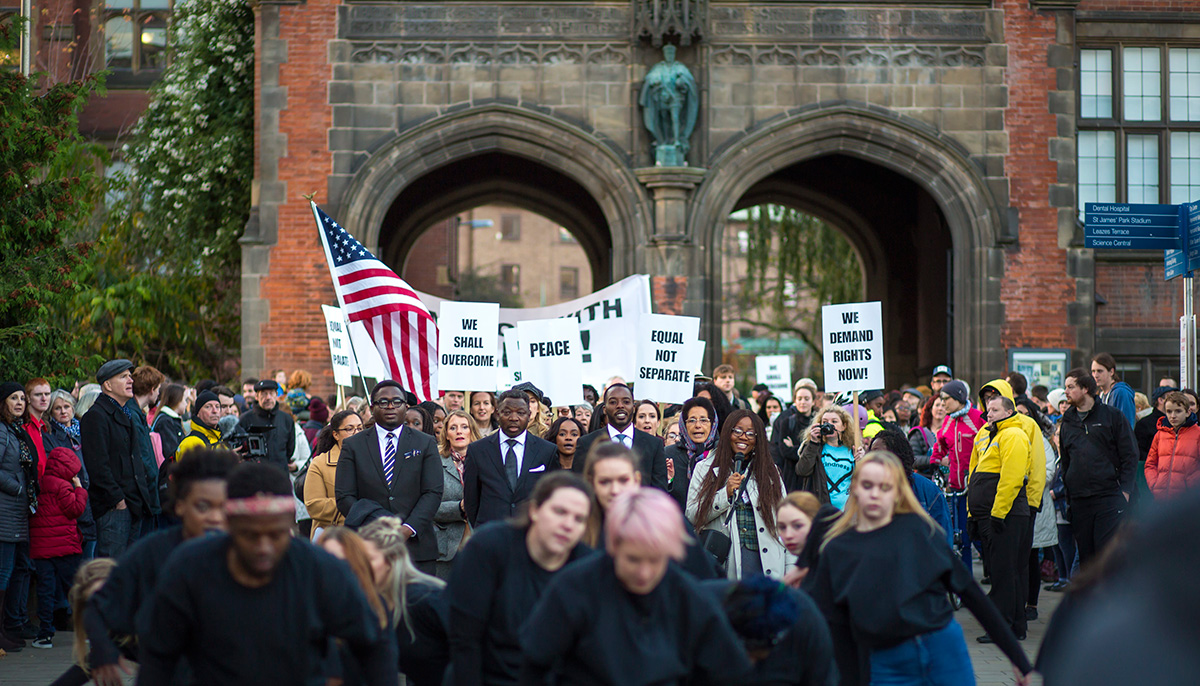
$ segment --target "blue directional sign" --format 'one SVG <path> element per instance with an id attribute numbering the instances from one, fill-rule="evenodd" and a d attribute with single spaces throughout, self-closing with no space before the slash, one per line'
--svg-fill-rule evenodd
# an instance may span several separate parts
<path id="1" fill-rule="evenodd" d="M 1085 247 L 1100 249 L 1153 249 L 1170 250 L 1183 248 L 1180 226 L 1180 210 L 1174 205 L 1129 204 L 1121 203 L 1086 203 L 1085 208 Z M 1200 236 L 1196 243 L 1200 252 Z M 1200 265 L 1200 253 L 1196 264 Z"/>
<path id="2" fill-rule="evenodd" d="M 1183 250 L 1166 250 L 1164 257 L 1164 274 L 1167 281 L 1187 273 L 1185 253 Z"/>
<path id="3" fill-rule="evenodd" d="M 1200 202 L 1184 203 L 1179 206 L 1180 224 L 1185 230 L 1181 231 L 1183 242 L 1182 247 L 1186 254 L 1186 269 L 1189 271 L 1200 268 Z"/>

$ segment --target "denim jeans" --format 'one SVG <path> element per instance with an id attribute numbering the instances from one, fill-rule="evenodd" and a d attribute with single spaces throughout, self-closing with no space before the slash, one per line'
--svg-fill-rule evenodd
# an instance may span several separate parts
<path id="1" fill-rule="evenodd" d="M 138 538 L 141 533 L 141 519 L 132 517 L 128 508 L 119 510 L 114 509 L 97 518 L 97 535 L 96 557 L 120 557 L 132 542 Z"/>
<path id="2" fill-rule="evenodd" d="M 870 659 L 870 686 L 975 686 L 975 678 L 962 629 L 956 620 L 952 619 L 948 625 L 940 629 L 917 636 L 893 647 L 873 652 Z"/>
<path id="3" fill-rule="evenodd" d="M 55 610 L 71 588 L 73 578 L 81 563 L 81 555 L 77 554 L 52 558 L 34 560 L 38 578 L 37 595 L 38 601 L 39 637 L 53 637 L 55 633 L 53 618 Z"/>
<path id="4" fill-rule="evenodd" d="M 32 572 L 32 563 L 28 541 L 15 543 L 14 562 L 6 596 L 4 611 L 3 626 L 7 629 L 19 629 L 29 624 L 28 609 L 28 602 Z"/>
<path id="5" fill-rule="evenodd" d="M 0 542 L 0 591 L 7 589 L 15 564 L 15 559 L 18 543 L 14 542 Z"/>

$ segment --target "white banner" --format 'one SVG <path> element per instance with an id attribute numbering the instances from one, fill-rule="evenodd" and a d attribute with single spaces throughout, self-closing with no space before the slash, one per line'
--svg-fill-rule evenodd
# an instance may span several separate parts
<path id="1" fill-rule="evenodd" d="M 827 305 L 822 307 L 824 374 L 824 384 L 826 392 L 861 391 L 885 388 L 883 353 L 883 338 L 881 302 L 874 302 Z"/>
<path id="2" fill-rule="evenodd" d="M 477 389 L 496 377 L 500 365 L 498 325 L 499 305 L 495 303 L 451 302 L 443 302 L 438 320 L 439 340 L 438 389 L 442 391 Z"/>
<path id="3" fill-rule="evenodd" d="M 583 379 L 582 348 L 578 322 L 572 318 L 529 320 L 519 321 L 516 326 L 517 336 L 520 341 L 519 353 L 521 380 L 533 384 L 556 405 L 578 404 L 583 402 Z"/>
<path id="4" fill-rule="evenodd" d="M 791 355 L 761 355 L 756 357 L 756 381 L 761 384 L 765 384 L 772 394 L 782 399 L 787 399 L 792 396 Z"/>
<path id="5" fill-rule="evenodd" d="M 638 345 L 637 374 L 628 379 L 635 384 L 634 389 L 638 398 L 648 398 L 658 402 L 681 403 L 692 397 L 693 383 L 693 374 L 700 364 L 700 359 L 695 355 L 703 352 L 697 345 L 700 319 L 695 317 L 649 314 L 643 314 L 635 336 Z"/>
<path id="6" fill-rule="evenodd" d="M 519 342 L 517 338 L 516 328 L 510 328 L 503 331 L 501 335 L 503 348 L 503 359 L 507 364 L 500 367 L 498 375 L 496 388 L 501 391 L 506 390 L 521 382 Z"/>
<path id="7" fill-rule="evenodd" d="M 535 308 L 499 308 L 499 332 L 515 327 L 519 321 L 571 317 L 578 320 L 582 346 L 581 355 L 584 379 L 599 389 L 611 376 L 620 376 L 627 380 L 632 379 L 636 372 L 637 343 L 631 332 L 638 330 L 640 315 L 651 312 L 650 284 L 648 275 L 633 275 L 592 294 L 560 304 Z M 417 291 L 417 295 L 435 317 L 440 317 L 440 304 L 451 301 Z"/>
<path id="8" fill-rule="evenodd" d="M 348 325 L 340 308 L 322 304 L 321 308 L 325 319 L 330 348 L 335 383 L 340 386 L 353 386 L 353 377 L 358 374 L 358 367 L 351 343 Z"/>

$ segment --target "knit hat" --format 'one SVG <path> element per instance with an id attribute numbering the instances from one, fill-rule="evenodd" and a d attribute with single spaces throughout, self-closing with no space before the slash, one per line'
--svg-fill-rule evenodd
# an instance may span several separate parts
<path id="1" fill-rule="evenodd" d="M 0 386 L 0 402 L 4 401 L 10 396 L 19 391 L 24 392 L 24 386 L 19 383 L 12 381 L 1 383 Z"/>
<path id="2" fill-rule="evenodd" d="M 879 390 L 869 390 L 860 394 L 859 402 L 865 405 L 867 403 L 884 396 L 883 392 Z"/>
<path id="3" fill-rule="evenodd" d="M 786 632 L 798 622 L 801 616 L 802 606 L 795 592 L 790 590 L 781 583 L 762 575 L 755 575 L 736 583 L 726 594 L 723 605 L 731 626 L 749 649 L 769 649 L 776 645 Z"/>
<path id="4" fill-rule="evenodd" d="M 199 413 L 200 409 L 210 402 L 220 402 L 218 395 L 210 390 L 206 390 L 199 393 L 193 404 L 192 411 L 192 415 L 195 416 Z"/>
<path id="5" fill-rule="evenodd" d="M 98 370 L 96 375 L 97 383 L 102 385 L 108 380 L 134 367 L 133 363 L 125 359 L 114 359 L 103 364 Z"/>
<path id="6" fill-rule="evenodd" d="M 958 380 L 954 380 L 947 383 L 941 387 L 940 392 L 952 398 L 962 404 L 967 404 L 968 400 L 969 392 L 964 382 Z"/>
<path id="7" fill-rule="evenodd" d="M 1047 399 L 1053 411 L 1057 412 L 1059 405 L 1067 399 L 1065 389 L 1057 388 L 1048 393 Z M 1158 396 L 1157 391 L 1155 391 L 1155 400 Z M 1165 389 L 1169 391 L 1174 389 Z"/>
<path id="8" fill-rule="evenodd" d="M 323 423 L 327 422 L 329 418 L 329 409 L 327 404 L 318 396 L 314 396 L 310 402 L 308 409 L 310 419 L 316 421 Z"/>

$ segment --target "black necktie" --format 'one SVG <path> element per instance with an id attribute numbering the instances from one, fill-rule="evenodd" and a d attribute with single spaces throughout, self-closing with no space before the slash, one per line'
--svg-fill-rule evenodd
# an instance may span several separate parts
<path id="1" fill-rule="evenodd" d="M 509 439 L 506 441 L 508 448 L 505 457 L 505 469 L 510 487 L 515 489 L 518 476 L 517 456 L 515 450 L 515 445 L 519 442 L 515 439 Z"/>

